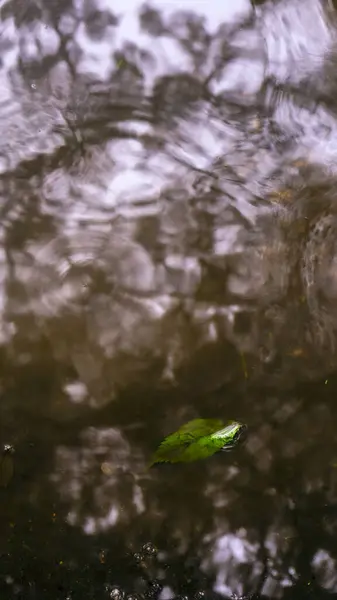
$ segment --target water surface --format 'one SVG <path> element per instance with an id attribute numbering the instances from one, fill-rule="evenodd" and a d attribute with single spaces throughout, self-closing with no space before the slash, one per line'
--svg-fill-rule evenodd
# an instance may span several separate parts
<path id="1" fill-rule="evenodd" d="M 110 2 L 32 1 L 0 1 L 0 210 L 0 441 L 4 449 L 0 466 L 0 598 L 67 600 L 83 599 L 264 598 L 328 598 L 337 591 L 336 378 L 337 289 L 336 266 L 336 5 L 332 0 L 216 3 L 169 2 L 144 5 L 130 0 L 113 8 Z M 145 468 L 154 450 L 163 438 L 190 418 L 236 419 L 248 425 L 247 439 L 236 450 L 198 463 Z"/>

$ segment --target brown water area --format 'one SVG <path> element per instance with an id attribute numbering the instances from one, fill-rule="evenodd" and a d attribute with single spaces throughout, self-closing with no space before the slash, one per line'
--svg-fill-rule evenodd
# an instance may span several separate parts
<path id="1" fill-rule="evenodd" d="M 147 4 L 131 0 L 0 0 L 0 600 L 268 600 L 337 599 L 337 4 L 336 0 L 221 1 L 157 0 Z M 185 423 L 196 418 L 236 420 L 247 425 L 246 437 L 233 449 L 196 462 L 147 466 L 161 441 Z"/>

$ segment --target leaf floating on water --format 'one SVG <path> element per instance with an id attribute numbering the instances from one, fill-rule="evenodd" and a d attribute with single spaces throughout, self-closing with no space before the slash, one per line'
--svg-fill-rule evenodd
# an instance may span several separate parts
<path id="1" fill-rule="evenodd" d="M 14 465 L 13 454 L 14 450 L 12 446 L 6 445 L 4 447 L 0 457 L 0 487 L 7 487 L 13 476 L 14 472 Z"/>
<path id="2" fill-rule="evenodd" d="M 213 433 L 224 426 L 223 421 L 218 419 L 194 419 L 181 426 L 177 432 L 173 435 L 182 434 L 180 435 L 192 436 L 196 438 Z"/>
<path id="3" fill-rule="evenodd" d="M 246 426 L 238 422 L 233 421 L 225 425 L 221 420 L 215 419 L 194 419 L 181 427 L 174 433 L 165 438 L 153 456 L 150 465 L 151 466 L 157 463 L 169 463 L 190 462 L 206 458 L 221 450 L 230 450 L 235 446 Z"/>

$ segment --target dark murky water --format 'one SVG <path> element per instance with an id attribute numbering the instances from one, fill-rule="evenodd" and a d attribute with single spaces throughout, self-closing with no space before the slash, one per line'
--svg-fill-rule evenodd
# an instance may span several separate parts
<path id="1" fill-rule="evenodd" d="M 337 6 L 334 0 L 287 0 L 276 2 L 210 2 L 202 6 L 190 1 L 142 5 L 130 0 L 114 7 L 108 0 L 0 0 L 0 234 L 1 238 L 0 355 L 0 441 L 4 449 L 0 464 L 0 599 L 114 600 L 233 598 L 328 598 L 337 593 L 337 309 L 337 102 Z M 150 456 L 162 438 L 194 417 L 237 419 L 249 425 L 246 442 L 228 454 L 221 453 L 203 462 L 146 469 Z"/>

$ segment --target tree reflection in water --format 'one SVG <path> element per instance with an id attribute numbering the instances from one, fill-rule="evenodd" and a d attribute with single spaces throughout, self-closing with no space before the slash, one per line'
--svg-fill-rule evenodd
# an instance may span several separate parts
<path id="1" fill-rule="evenodd" d="M 13 474 L 0 467 L 0 598 L 116 598 L 269 598 L 326 598 L 337 591 L 336 498 L 336 353 L 335 142 L 336 118 L 335 45 L 336 18 L 334 4 L 317 0 L 238 3 L 231 15 L 212 7 L 208 20 L 193 10 L 162 9 L 158 4 L 111 9 L 110 4 L 9 0 L 1 3 L 0 191 L 1 195 L 1 371 L 0 442 L 14 445 Z M 232 452 L 190 465 L 165 465 L 147 470 L 148 460 L 161 439 L 194 417 L 236 419 L 250 425 L 246 442 Z"/>

